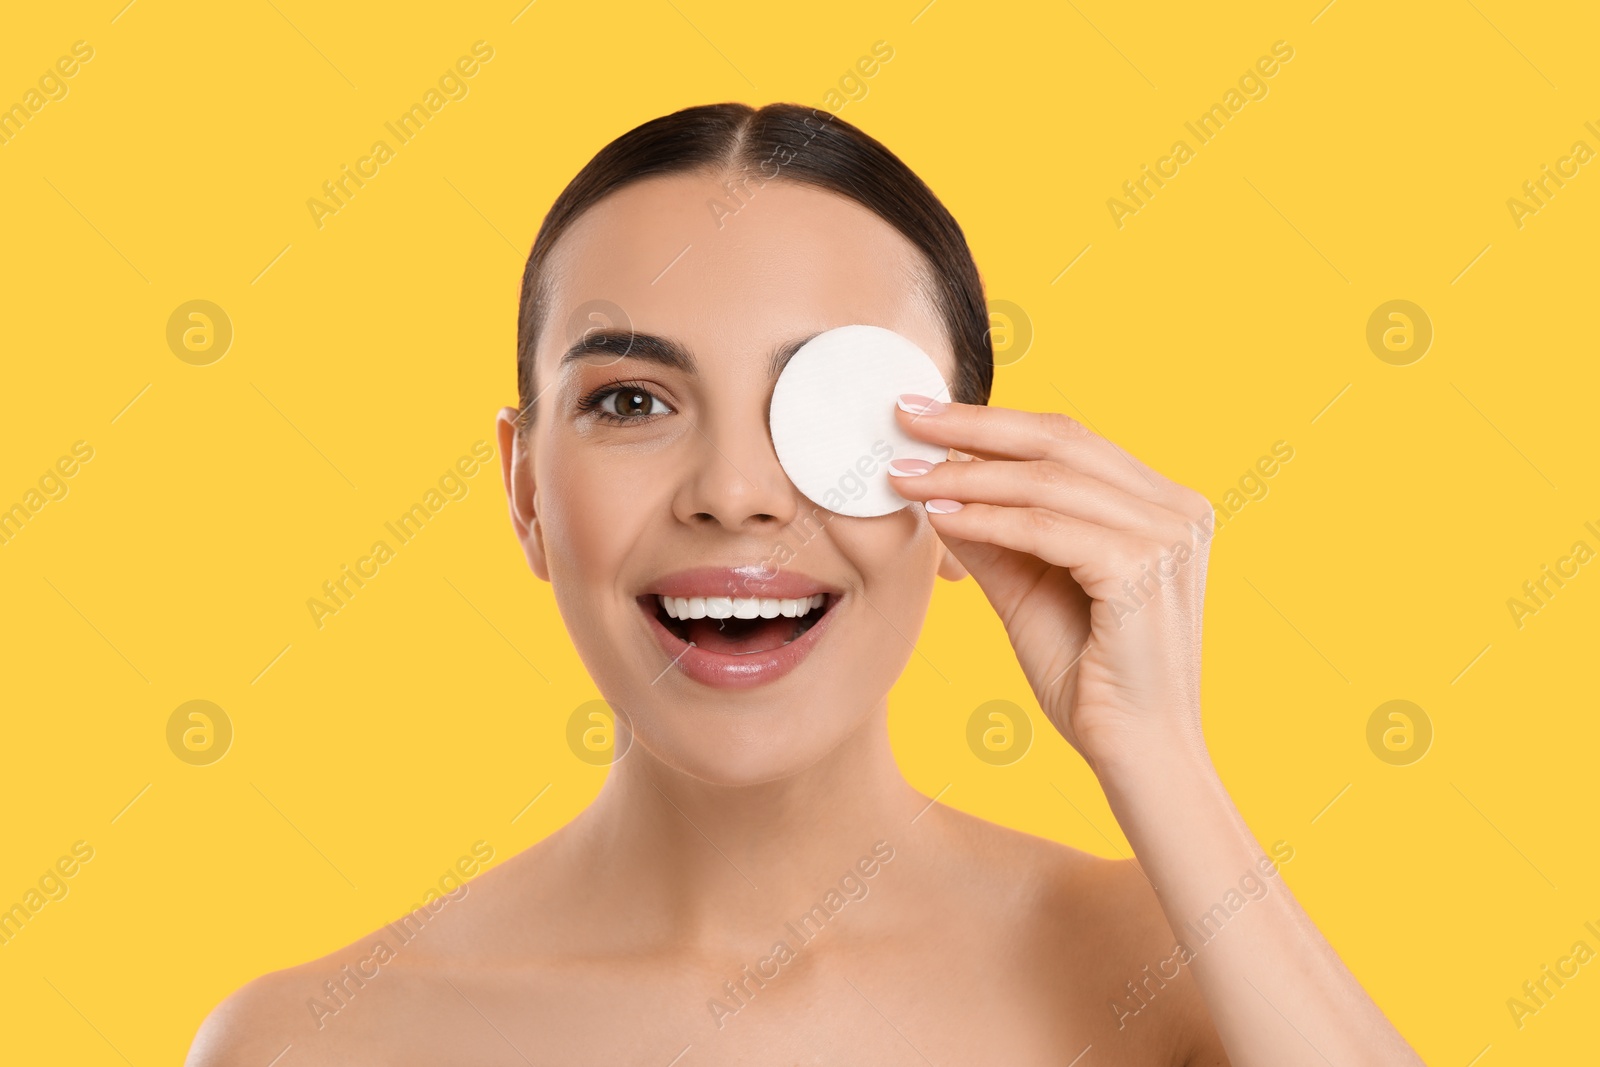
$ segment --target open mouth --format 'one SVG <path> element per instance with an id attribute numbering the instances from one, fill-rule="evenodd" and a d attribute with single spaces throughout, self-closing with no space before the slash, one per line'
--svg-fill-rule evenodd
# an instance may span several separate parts
<path id="1" fill-rule="evenodd" d="M 729 655 L 748 655 L 771 651 L 790 644 L 814 626 L 837 602 L 836 594 L 820 593 L 794 598 L 711 596 L 699 597 L 677 597 L 647 594 L 638 598 L 642 608 L 653 614 L 662 627 L 680 640 L 706 651 Z"/>

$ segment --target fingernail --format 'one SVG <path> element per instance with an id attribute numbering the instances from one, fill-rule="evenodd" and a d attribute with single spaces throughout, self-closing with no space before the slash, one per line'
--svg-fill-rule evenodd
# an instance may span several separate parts
<path id="1" fill-rule="evenodd" d="M 903 476 L 913 476 L 926 474 L 932 470 L 934 465 L 926 461 L 912 458 L 914 459 L 897 459 L 890 462 L 889 467 L 892 474 Z"/>
<path id="2" fill-rule="evenodd" d="M 896 405 L 902 410 L 915 415 L 936 415 L 947 409 L 947 405 L 935 399 L 917 394 L 900 394 Z"/>
<path id="3" fill-rule="evenodd" d="M 947 514 L 960 510 L 964 505 L 958 501 L 941 498 L 935 498 L 925 501 L 924 506 L 927 511 L 936 514 Z"/>

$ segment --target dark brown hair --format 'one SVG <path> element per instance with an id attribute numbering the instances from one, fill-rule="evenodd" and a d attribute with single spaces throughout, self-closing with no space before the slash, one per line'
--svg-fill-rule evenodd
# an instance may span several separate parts
<path id="1" fill-rule="evenodd" d="M 927 262 L 926 280 L 956 356 L 956 375 L 950 391 L 956 402 L 986 404 L 994 375 L 989 317 L 979 274 L 961 228 L 926 184 L 892 152 L 862 130 L 832 115 L 795 104 L 775 103 L 758 109 L 735 102 L 689 107 L 641 124 L 602 147 L 562 191 L 543 220 L 523 273 L 517 335 L 519 410 L 524 428 L 532 419 L 535 344 L 548 310 L 551 284 L 544 267 L 554 245 L 579 216 L 609 194 L 644 178 L 695 171 L 740 173 L 750 186 L 777 179 L 806 183 L 853 200 L 884 218 L 920 250 Z"/>

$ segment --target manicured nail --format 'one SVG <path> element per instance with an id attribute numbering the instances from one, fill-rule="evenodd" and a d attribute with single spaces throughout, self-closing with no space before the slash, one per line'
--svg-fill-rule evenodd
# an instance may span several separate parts
<path id="1" fill-rule="evenodd" d="M 958 501 L 941 498 L 935 498 L 925 501 L 924 506 L 926 511 L 936 514 L 947 514 L 960 510 L 964 505 Z"/>
<path id="2" fill-rule="evenodd" d="M 926 474 L 933 469 L 933 464 L 923 460 L 911 458 L 912 459 L 897 459 L 890 462 L 889 466 L 891 474 L 902 476 L 914 476 Z"/>
<path id="3" fill-rule="evenodd" d="M 896 405 L 902 410 L 915 415 L 924 416 L 936 415 L 947 409 L 947 405 L 935 399 L 920 395 L 907 393 L 900 395 Z"/>

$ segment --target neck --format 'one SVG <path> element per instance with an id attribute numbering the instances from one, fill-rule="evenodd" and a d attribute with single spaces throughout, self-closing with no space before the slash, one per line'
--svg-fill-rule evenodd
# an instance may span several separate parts
<path id="1" fill-rule="evenodd" d="M 615 897 L 620 911 L 679 944 L 685 938 L 711 946 L 768 935 L 790 915 L 802 912 L 880 841 L 896 846 L 911 830 L 911 821 L 929 802 L 902 777 L 888 743 L 886 700 L 850 736 L 820 761 L 793 776 L 753 785 L 718 785 L 694 778 L 663 763 L 637 743 L 613 769 L 595 802 L 582 814 L 580 834 L 597 894 Z"/>

